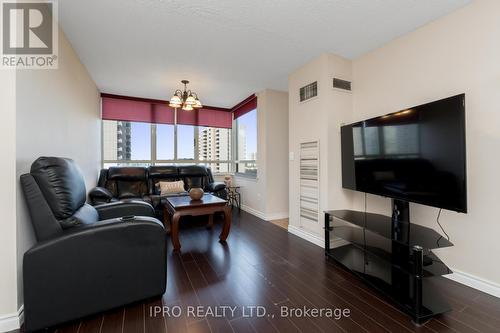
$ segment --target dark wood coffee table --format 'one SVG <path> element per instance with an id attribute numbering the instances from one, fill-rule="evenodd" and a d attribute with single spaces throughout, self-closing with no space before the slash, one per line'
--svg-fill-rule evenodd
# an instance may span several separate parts
<path id="1" fill-rule="evenodd" d="M 204 194 L 201 200 L 194 201 L 188 196 L 175 196 L 166 198 L 164 206 L 164 220 L 165 228 L 170 231 L 172 243 L 175 251 L 179 251 L 181 246 L 179 240 L 179 221 L 181 216 L 190 216 L 209 215 L 208 227 L 211 228 L 213 225 L 213 214 L 217 212 L 224 212 L 224 224 L 219 238 L 221 242 L 225 242 L 229 234 L 231 222 L 231 213 L 227 201 L 210 194 Z"/>

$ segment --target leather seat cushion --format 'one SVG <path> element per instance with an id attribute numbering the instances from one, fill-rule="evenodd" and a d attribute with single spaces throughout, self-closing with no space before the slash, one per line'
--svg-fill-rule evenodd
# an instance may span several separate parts
<path id="1" fill-rule="evenodd" d="M 124 199 L 134 197 L 142 197 L 146 195 L 148 190 L 146 181 L 116 181 L 118 196 L 119 199 Z"/>

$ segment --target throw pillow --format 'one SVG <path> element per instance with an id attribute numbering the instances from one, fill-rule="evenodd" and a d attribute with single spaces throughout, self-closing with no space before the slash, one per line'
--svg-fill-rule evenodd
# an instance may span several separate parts
<path id="1" fill-rule="evenodd" d="M 162 196 L 165 195 L 174 193 L 178 193 L 185 192 L 184 185 L 184 183 L 181 179 L 180 181 L 168 182 L 159 182 L 160 189 L 160 193 Z"/>

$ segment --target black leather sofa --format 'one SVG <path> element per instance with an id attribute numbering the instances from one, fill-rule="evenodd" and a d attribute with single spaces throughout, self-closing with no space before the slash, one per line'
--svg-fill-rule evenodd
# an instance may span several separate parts
<path id="1" fill-rule="evenodd" d="M 90 191 L 89 196 L 91 204 L 97 206 L 104 203 L 117 202 L 121 200 L 128 200 L 132 199 L 145 201 L 153 205 L 157 212 L 161 213 L 161 198 L 158 183 L 161 181 L 174 181 L 183 180 L 186 192 L 193 187 L 199 187 L 203 188 L 205 192 L 212 193 L 222 198 L 226 198 L 226 185 L 222 182 L 215 182 L 210 168 L 198 165 L 191 165 L 187 166 L 152 166 L 147 168 L 143 167 L 111 167 L 108 169 L 102 169 L 99 176 L 97 187 Z"/>
<path id="2" fill-rule="evenodd" d="M 86 191 L 84 181 L 78 166 L 70 159 L 50 157 L 41 157 L 32 164 L 30 173 L 21 176 L 21 182 L 38 243 L 24 254 L 23 266 L 25 331 L 37 330 L 144 299 L 164 294 L 166 286 L 166 238 L 162 223 L 155 218 L 152 206 L 146 202 L 133 200 L 100 205 L 96 207 L 86 204 Z"/>

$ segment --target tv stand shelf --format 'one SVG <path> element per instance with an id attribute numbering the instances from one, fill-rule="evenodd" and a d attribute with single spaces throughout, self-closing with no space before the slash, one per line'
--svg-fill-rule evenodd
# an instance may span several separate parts
<path id="1" fill-rule="evenodd" d="M 431 250 L 433 249 L 453 246 L 453 244 L 432 229 L 405 221 L 378 214 L 347 210 L 325 211 L 325 255 L 340 264 L 384 295 L 402 310 L 410 315 L 415 323 L 421 324 L 433 316 L 451 310 L 450 306 L 441 298 L 438 288 L 434 286 L 433 277 L 453 273 Z M 330 248 L 330 241 L 333 236 L 343 239 L 346 244 L 335 248 Z"/>

